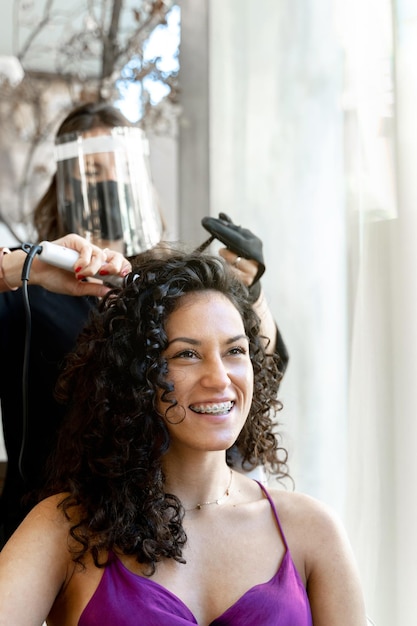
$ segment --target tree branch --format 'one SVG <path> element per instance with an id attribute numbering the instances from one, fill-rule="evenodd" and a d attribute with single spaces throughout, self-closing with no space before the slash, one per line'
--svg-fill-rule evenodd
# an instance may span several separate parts
<path id="1" fill-rule="evenodd" d="M 118 37 L 120 18 L 123 5 L 123 0 L 114 0 L 113 3 L 111 19 L 108 32 L 103 34 L 102 65 L 101 78 L 104 79 L 109 78 L 113 73 L 118 55 Z"/>

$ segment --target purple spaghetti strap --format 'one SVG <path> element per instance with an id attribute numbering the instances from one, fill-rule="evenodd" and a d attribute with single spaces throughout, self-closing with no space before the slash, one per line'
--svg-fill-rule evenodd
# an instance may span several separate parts
<path id="1" fill-rule="evenodd" d="M 266 498 L 267 498 L 269 502 L 277 523 L 283 542 L 286 549 L 288 552 L 288 546 L 285 535 L 282 528 L 275 504 L 271 498 L 267 490 L 263 484 L 257 480 L 254 481 L 258 484 Z"/>

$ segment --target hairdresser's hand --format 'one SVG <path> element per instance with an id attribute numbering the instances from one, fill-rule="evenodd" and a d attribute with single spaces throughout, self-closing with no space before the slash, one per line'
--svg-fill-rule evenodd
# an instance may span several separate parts
<path id="1" fill-rule="evenodd" d="M 226 262 L 230 264 L 241 281 L 248 287 L 252 286 L 258 273 L 258 264 L 256 260 L 243 258 L 228 248 L 219 248 L 218 254 L 224 258 Z"/>
<path id="2" fill-rule="evenodd" d="M 80 235 L 70 234 L 54 241 L 53 243 L 76 250 L 79 254 L 73 273 L 55 267 L 35 257 L 31 267 L 29 283 L 39 285 L 50 291 L 67 295 L 80 296 L 88 295 L 102 297 L 108 292 L 110 288 L 92 277 L 96 275 L 102 275 L 104 280 L 106 275 L 118 275 L 122 277 L 131 271 L 131 264 L 122 254 L 108 248 L 102 249 L 90 243 Z M 3 270 L 9 286 L 16 287 L 21 287 L 21 272 L 26 256 L 24 251 L 16 250 L 3 257 Z M 83 278 L 91 278 L 85 282 Z"/>
<path id="3" fill-rule="evenodd" d="M 228 248 L 219 250 L 220 255 L 236 269 L 236 272 L 243 283 L 249 287 L 251 298 L 253 302 L 257 301 L 261 292 L 261 288 L 259 280 L 265 271 L 265 265 L 263 255 L 263 245 L 261 240 L 249 230 L 233 223 L 230 217 L 224 213 L 219 213 L 219 218 L 209 217 L 202 218 L 202 224 L 205 229 L 209 231 L 212 236 L 222 242 Z"/>

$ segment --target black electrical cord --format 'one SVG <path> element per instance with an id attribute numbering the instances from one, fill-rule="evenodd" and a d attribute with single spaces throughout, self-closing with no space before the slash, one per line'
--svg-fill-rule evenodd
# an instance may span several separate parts
<path id="1" fill-rule="evenodd" d="M 27 243 L 23 243 L 21 247 L 27 254 L 22 270 L 21 281 L 22 279 L 22 290 L 26 324 L 24 352 L 22 376 L 22 437 L 19 458 L 19 473 L 25 482 L 26 478 L 24 467 L 24 460 L 28 436 L 29 413 L 28 392 L 28 375 L 30 355 L 31 331 L 31 314 L 28 290 L 28 285 L 31 268 L 35 256 L 41 253 L 43 246 Z"/>

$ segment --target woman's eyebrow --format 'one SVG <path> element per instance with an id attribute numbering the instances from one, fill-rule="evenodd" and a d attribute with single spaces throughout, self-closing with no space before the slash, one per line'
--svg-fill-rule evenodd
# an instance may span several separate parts
<path id="1" fill-rule="evenodd" d="M 247 341 L 249 341 L 248 336 L 244 334 L 240 334 L 238 335 L 233 337 L 226 341 L 228 342 L 225 343 L 229 344 L 233 343 L 239 340 L 243 339 Z"/>
<path id="2" fill-rule="evenodd" d="M 182 342 L 187 343 L 193 345 L 200 345 L 201 341 L 199 340 L 187 337 L 176 337 L 168 342 L 168 346 L 176 342 Z M 239 340 L 243 339 L 247 341 L 249 341 L 248 337 L 244 334 L 240 334 L 240 335 L 235 336 L 228 339 L 225 343 L 227 344 L 231 344 Z"/>
<path id="3" fill-rule="evenodd" d="M 176 342 L 181 342 L 188 343 L 192 345 L 199 345 L 201 342 L 198 340 L 186 337 L 177 337 L 169 341 L 167 345 L 169 346 L 172 344 Z"/>

